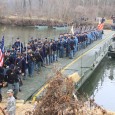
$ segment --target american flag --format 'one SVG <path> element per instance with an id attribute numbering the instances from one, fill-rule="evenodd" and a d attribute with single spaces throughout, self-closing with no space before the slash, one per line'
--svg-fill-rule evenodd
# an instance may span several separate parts
<path id="1" fill-rule="evenodd" d="M 3 35 L 2 40 L 0 44 L 0 67 L 2 67 L 4 62 L 4 37 Z"/>

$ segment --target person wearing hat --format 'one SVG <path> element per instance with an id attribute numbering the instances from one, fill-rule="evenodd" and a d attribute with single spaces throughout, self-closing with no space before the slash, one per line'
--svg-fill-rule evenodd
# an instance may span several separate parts
<path id="1" fill-rule="evenodd" d="M 6 74 L 5 79 L 8 84 L 8 89 L 13 89 L 14 80 L 14 76 L 13 72 L 14 66 L 12 63 L 9 68 L 6 72 Z"/>
<path id="2" fill-rule="evenodd" d="M 21 43 L 20 38 L 17 38 L 15 43 L 13 45 L 17 51 L 18 51 L 22 52 L 23 46 L 22 41 Z"/>
<path id="3" fill-rule="evenodd" d="M 5 52 L 4 61 L 4 66 L 5 68 L 11 64 L 10 59 L 10 53 L 11 55 L 10 50 L 8 50 Z"/>
<path id="4" fill-rule="evenodd" d="M 6 72 L 6 82 L 8 83 L 8 89 L 11 89 L 14 90 L 14 96 L 15 96 L 15 98 L 17 99 L 17 95 L 19 91 L 19 76 L 18 76 L 18 73 L 19 71 L 17 72 L 17 70 L 15 68 L 14 64 L 11 64 L 9 69 L 7 70 L 7 72 Z M 18 70 L 19 70 L 19 69 Z"/>
<path id="5" fill-rule="evenodd" d="M 28 54 L 27 59 L 28 65 L 28 69 L 29 77 L 32 77 L 34 70 L 34 59 L 33 52 L 31 50 Z"/>
<path id="6" fill-rule="evenodd" d="M 74 56 L 76 52 L 77 52 L 78 48 L 78 40 L 77 36 L 73 35 L 75 36 L 73 36 L 75 45 L 74 50 Z"/>
<path id="7" fill-rule="evenodd" d="M 13 90 L 11 89 L 10 88 L 7 92 L 8 98 L 6 107 L 4 108 L 6 115 L 17 115 L 15 114 L 16 108 L 16 101 L 13 95 Z"/>

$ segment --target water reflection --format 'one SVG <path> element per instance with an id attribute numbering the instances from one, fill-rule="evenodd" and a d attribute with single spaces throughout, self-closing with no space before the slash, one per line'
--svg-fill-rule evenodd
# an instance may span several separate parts
<path id="1" fill-rule="evenodd" d="M 90 79 L 87 80 L 85 84 L 81 87 L 79 91 L 81 93 L 79 94 L 84 94 L 84 93 L 88 95 L 89 97 L 94 98 L 97 104 L 101 105 L 105 108 L 112 111 L 115 111 L 115 100 L 114 102 L 115 94 L 115 78 L 114 80 L 115 74 L 115 59 L 109 59 L 106 57 L 101 63 L 99 67 L 97 69 L 93 74 Z"/>
<path id="2" fill-rule="evenodd" d="M 31 37 L 38 38 L 43 38 L 48 37 L 50 39 L 58 38 L 59 34 L 62 33 L 68 32 L 68 30 L 64 30 L 48 29 L 39 29 L 31 27 L 24 27 L 8 26 L 4 26 L 0 25 L 0 37 L 1 39 L 4 34 L 5 38 L 5 45 L 13 44 L 11 43 L 14 42 L 17 37 L 21 37 L 20 38 L 22 42 L 27 42 Z"/>
<path id="3" fill-rule="evenodd" d="M 112 80 L 114 79 L 113 73 L 114 75 L 113 71 L 114 73 L 114 70 L 111 66 L 110 70 L 110 74 L 109 79 Z"/>

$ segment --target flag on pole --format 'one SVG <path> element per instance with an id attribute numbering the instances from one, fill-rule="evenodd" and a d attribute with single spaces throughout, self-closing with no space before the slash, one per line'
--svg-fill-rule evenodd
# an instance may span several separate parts
<path id="1" fill-rule="evenodd" d="M 74 27 L 72 25 L 71 32 L 74 36 Z"/>
<path id="2" fill-rule="evenodd" d="M 104 23 L 100 24 L 99 23 L 97 27 L 98 29 L 99 30 L 103 30 L 104 26 Z"/>
<path id="3" fill-rule="evenodd" d="M 4 37 L 3 35 L 2 40 L 0 44 L 0 67 L 2 67 L 4 62 Z"/>

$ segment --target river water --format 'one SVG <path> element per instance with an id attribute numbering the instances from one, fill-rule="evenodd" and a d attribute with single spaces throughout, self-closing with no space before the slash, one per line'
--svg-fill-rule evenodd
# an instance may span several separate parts
<path id="1" fill-rule="evenodd" d="M 88 97 L 94 98 L 96 103 L 102 106 L 108 110 L 113 111 L 115 111 L 115 59 L 111 59 L 107 57 L 105 57 L 99 66 L 90 78 L 85 82 L 81 88 L 80 87 L 79 93 L 85 95 L 83 94 L 90 96 Z"/>
<path id="2" fill-rule="evenodd" d="M 26 42 L 24 43 L 28 42 L 28 41 L 31 37 L 36 38 L 46 38 L 46 37 L 50 39 L 55 39 L 53 38 L 57 39 L 60 33 L 64 33 L 68 31 L 69 30 L 64 30 L 48 29 L 39 29 L 32 27 L 25 27 L 9 26 L 4 26 L 0 25 L 0 37 L 1 39 L 4 34 L 5 38 L 5 46 L 11 45 L 14 41 L 15 43 L 16 38 L 19 37 L 23 43 Z"/>

